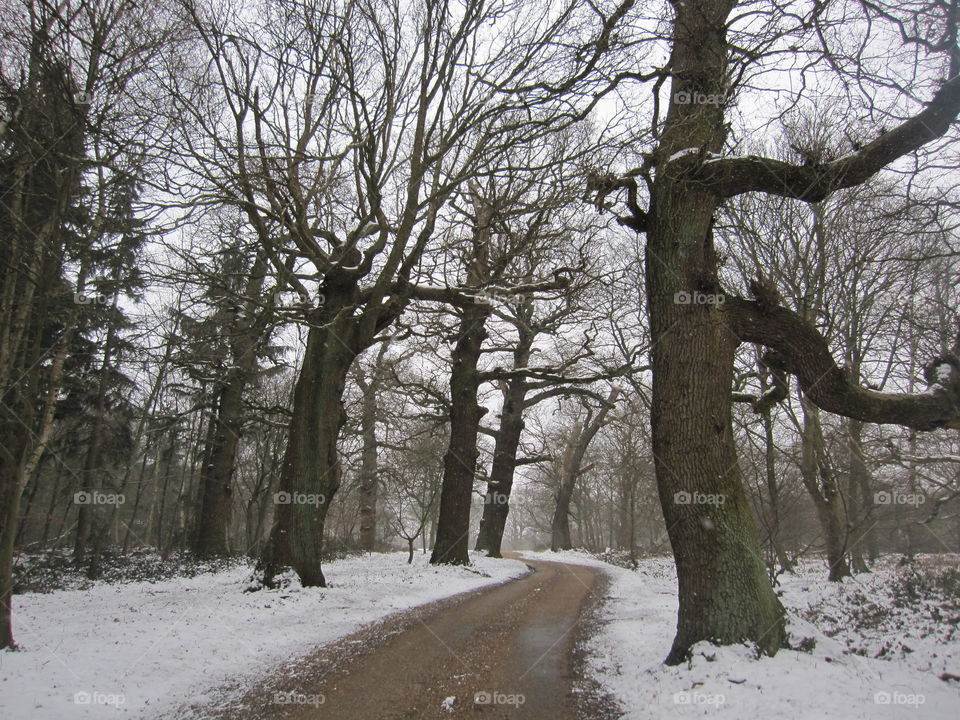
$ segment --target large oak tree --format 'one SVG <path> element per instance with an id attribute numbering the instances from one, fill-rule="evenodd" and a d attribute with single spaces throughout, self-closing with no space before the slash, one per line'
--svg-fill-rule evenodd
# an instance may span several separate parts
<path id="1" fill-rule="evenodd" d="M 960 50 L 957 46 L 956 4 L 944 2 L 899 6 L 851 2 L 802 4 L 788 12 L 778 3 L 675 0 L 668 34 L 670 91 L 665 117 L 654 117 L 655 143 L 642 166 L 615 181 L 597 182 L 602 194 L 616 187 L 626 189 L 628 212 L 620 220 L 645 235 L 646 292 L 652 333 L 652 438 L 659 492 L 678 571 L 680 600 L 678 630 L 667 662 L 682 662 L 693 644 L 706 639 L 723 644 L 753 641 L 762 652 L 773 653 L 786 642 L 783 610 L 767 579 L 757 532 L 740 475 L 731 420 L 731 391 L 735 353 L 741 343 L 755 343 L 779 352 L 784 372 L 796 378 L 806 397 L 822 409 L 867 422 L 892 423 L 921 430 L 960 427 L 960 365 L 956 353 L 935 359 L 928 368 L 929 390 L 920 394 L 878 392 L 862 386 L 836 363 L 818 327 L 780 303 L 776 288 L 758 278 L 752 299 L 726 295 L 720 281 L 713 232 L 715 217 L 725 202 L 747 192 L 780 196 L 810 203 L 857 184 L 948 133 L 960 109 Z M 912 99 L 904 88 L 901 97 L 918 109 L 841 158 L 810 154 L 803 163 L 731 154 L 734 101 L 773 66 L 787 77 L 794 59 L 806 55 L 813 70 L 842 81 L 857 72 L 857 81 L 882 92 L 863 46 L 897 41 L 915 53 L 916 71 L 926 82 Z M 686 502 L 690 497 L 724 497 L 723 504 Z M 838 45 L 844 37 L 852 40 L 853 50 Z M 845 34 L 834 33 L 841 14 Z M 637 177 L 646 180 L 645 193 L 639 192 Z M 794 101 L 816 100 L 801 93 Z"/>

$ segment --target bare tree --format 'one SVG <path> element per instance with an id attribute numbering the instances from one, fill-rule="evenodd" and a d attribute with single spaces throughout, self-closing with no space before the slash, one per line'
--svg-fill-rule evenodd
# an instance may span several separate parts
<path id="1" fill-rule="evenodd" d="M 360 414 L 360 426 L 362 441 L 359 494 L 360 536 L 360 547 L 369 552 L 376 550 L 378 533 L 377 512 L 380 483 L 378 468 L 378 457 L 379 445 L 376 426 L 380 415 L 379 408 L 379 394 L 384 380 L 386 357 L 390 344 L 389 339 L 381 343 L 370 365 L 369 375 L 365 377 L 363 369 L 354 374 L 354 379 L 362 394 Z"/>
<path id="2" fill-rule="evenodd" d="M 597 80 L 590 72 L 610 46 L 576 54 L 572 67 L 560 38 L 574 42 L 585 31 L 577 24 L 524 22 L 514 25 L 516 35 L 489 56 L 478 55 L 486 24 L 499 10 L 471 2 L 462 14 L 435 0 L 421 0 L 415 13 L 400 3 L 302 4 L 284 0 L 255 9 L 189 6 L 212 73 L 208 81 L 174 89 L 191 131 L 182 140 L 185 171 L 199 170 L 200 200 L 241 207 L 264 245 L 277 278 L 314 301 L 303 319 L 311 327 L 296 392 L 281 487 L 284 497 L 310 497 L 311 503 L 278 505 L 274 532 L 264 564 L 267 578 L 280 565 L 292 565 L 306 585 L 324 585 L 320 556 L 325 515 L 341 481 L 337 442 L 343 420 L 341 400 L 351 362 L 401 313 L 414 294 L 411 276 L 436 229 L 450 195 L 469 177 L 491 171 L 502 147 L 581 118 L 595 100 Z M 607 38 L 618 17 L 603 18 L 599 37 Z M 559 95 L 578 98 L 577 107 L 555 101 Z M 214 104 L 196 101 L 206 93 Z"/>
<path id="3" fill-rule="evenodd" d="M 780 352 L 783 372 L 796 377 L 809 400 L 825 410 L 869 422 L 900 424 L 922 430 L 959 426 L 960 363 L 955 352 L 935 359 L 929 366 L 930 391 L 922 394 L 884 393 L 865 388 L 837 365 L 822 334 L 799 314 L 782 306 L 776 288 L 758 278 L 750 300 L 725 294 L 719 275 L 713 227 L 722 205 L 745 192 L 818 203 L 839 190 L 859 185 L 898 159 L 917 153 L 946 134 L 960 109 L 960 64 L 955 13 L 950 3 L 898 6 L 870 4 L 813 5 L 807 15 L 784 15 L 778 6 L 751 9 L 770 18 L 766 32 L 756 33 L 740 21 L 747 5 L 720 0 L 697 3 L 672 3 L 669 70 L 671 94 L 665 116 L 652 119 L 657 139 L 644 165 L 620 178 L 596 183 L 601 195 L 618 187 L 627 190 L 627 211 L 622 223 L 646 234 L 646 288 L 651 326 L 653 382 L 651 418 L 657 478 L 679 576 L 680 604 L 678 631 L 667 662 L 681 663 L 691 645 L 704 639 L 722 643 L 754 641 L 763 652 L 773 653 L 786 642 L 782 608 L 767 580 L 757 532 L 738 469 L 730 406 L 735 352 L 740 343 L 756 343 Z M 811 151 L 801 164 L 756 155 L 732 156 L 729 108 L 746 88 L 746 79 L 777 52 L 768 47 L 788 37 L 799 52 L 811 52 L 810 72 L 831 72 L 843 83 L 849 66 L 860 81 L 870 75 L 869 60 L 845 47 L 833 47 L 834 35 L 824 31 L 837 21 L 834 11 L 869 34 L 872 28 L 893 29 L 925 72 L 922 107 L 839 158 Z M 725 498 L 722 504 L 677 503 L 675 492 Z M 645 179 L 647 208 L 640 208 L 638 177 Z"/>
<path id="4" fill-rule="evenodd" d="M 571 499 L 579 477 L 584 470 L 583 461 L 590 444 L 603 425 L 619 394 L 619 389 L 612 388 L 606 400 L 601 400 L 599 409 L 582 400 L 586 407 L 584 419 L 576 421 L 568 436 L 560 462 L 560 470 L 556 502 L 552 525 L 551 550 L 572 549 L 569 521 Z"/>

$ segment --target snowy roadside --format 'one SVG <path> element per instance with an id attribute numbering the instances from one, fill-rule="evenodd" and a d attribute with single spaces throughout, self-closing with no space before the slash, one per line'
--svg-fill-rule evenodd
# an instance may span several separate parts
<path id="1" fill-rule="evenodd" d="M 826 582 L 822 563 L 803 563 L 796 575 L 782 578 L 781 597 L 790 615 L 790 633 L 795 640 L 811 637 L 817 641 L 812 652 L 782 651 L 776 656 L 755 661 L 748 647 L 718 648 L 705 643 L 699 645 L 689 666 L 666 667 L 662 663 L 669 650 L 676 624 L 677 599 L 675 573 L 670 559 L 644 559 L 636 572 L 608 565 L 580 552 L 526 554 L 533 558 L 605 567 L 612 577 L 607 599 L 600 609 L 600 630 L 587 645 L 588 665 L 596 681 L 620 702 L 627 720 L 709 716 L 724 719 L 779 716 L 803 720 L 889 718 L 957 718 L 960 711 L 960 684 L 937 678 L 944 671 L 960 675 L 960 637 L 955 616 L 938 617 L 936 607 L 913 613 L 891 602 L 892 563 L 882 563 L 876 572 L 850 579 L 841 584 Z M 863 622 L 863 613 L 882 616 L 882 620 Z M 851 647 L 867 654 L 866 658 L 848 651 Z"/>
<path id="2" fill-rule="evenodd" d="M 213 689 L 238 678 L 254 678 L 289 660 L 358 630 L 362 626 L 399 611 L 524 575 L 529 570 L 522 562 L 472 556 L 473 568 L 428 566 L 426 555 L 416 554 L 413 566 L 406 565 L 406 552 L 370 555 L 327 563 L 323 568 L 332 587 L 303 589 L 295 586 L 279 591 L 242 592 L 250 570 L 241 567 L 192 578 L 122 584 L 100 584 L 90 589 L 15 596 L 15 627 L 22 652 L 0 652 L 0 718 L 65 720 L 115 717 L 154 718 L 171 712 L 183 704 L 213 700 Z"/>

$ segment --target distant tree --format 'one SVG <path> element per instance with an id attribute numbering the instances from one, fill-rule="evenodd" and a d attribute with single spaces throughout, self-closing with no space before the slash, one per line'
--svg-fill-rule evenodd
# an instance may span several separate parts
<path id="1" fill-rule="evenodd" d="M 360 547 L 368 553 L 377 549 L 378 537 L 378 507 L 381 482 L 379 476 L 379 445 L 377 433 L 377 423 L 380 416 L 380 395 L 386 374 L 387 352 L 391 344 L 389 339 L 381 343 L 368 368 L 358 364 L 354 366 L 353 378 L 361 392 L 360 419 L 360 430 L 362 442 L 359 484 Z"/>
<path id="2" fill-rule="evenodd" d="M 397 449 L 390 453 L 390 463 L 386 465 L 385 499 L 388 521 L 393 531 L 408 544 L 408 563 L 412 563 L 416 541 L 423 536 L 431 517 L 435 515 L 443 477 L 443 436 L 436 433 L 436 424 L 423 421 L 409 424 L 409 440 L 403 450 Z"/>
<path id="3" fill-rule="evenodd" d="M 575 422 L 566 438 L 564 449 L 559 461 L 559 475 L 556 493 L 556 506 L 553 515 L 551 541 L 551 551 L 571 549 L 572 545 L 569 520 L 571 500 L 579 477 L 584 470 L 583 461 L 591 442 L 602 427 L 619 394 L 619 389 L 612 388 L 606 399 L 599 402 L 599 407 L 595 407 L 581 399 L 581 403 L 585 408 L 585 416 Z"/>
<path id="4" fill-rule="evenodd" d="M 194 247 L 185 271 L 202 293 L 183 316 L 181 337 L 172 361 L 197 383 L 197 408 L 204 408 L 208 418 L 201 454 L 199 505 L 191 535 L 191 547 L 201 557 L 221 556 L 230 553 L 228 541 L 234 503 L 234 478 L 244 429 L 250 419 L 246 398 L 253 384 L 279 367 L 283 348 L 270 344 L 286 303 L 296 304 L 296 298 L 285 297 L 268 283 L 267 250 L 251 243 L 242 223 L 222 215 L 207 218 L 213 226 L 206 233 L 216 235 L 217 245 L 209 255 Z M 222 237 L 234 237 L 235 241 L 225 244 Z"/>

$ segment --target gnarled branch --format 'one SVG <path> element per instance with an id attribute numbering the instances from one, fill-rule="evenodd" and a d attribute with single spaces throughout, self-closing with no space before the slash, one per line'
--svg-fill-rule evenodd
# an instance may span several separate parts
<path id="1" fill-rule="evenodd" d="M 960 113 L 960 75 L 946 81 L 923 110 L 853 153 L 831 162 L 799 165 L 760 156 L 709 158 L 692 171 L 696 178 L 711 185 L 719 196 L 725 199 L 747 192 L 761 192 L 813 202 L 821 201 L 835 191 L 859 185 L 892 162 L 915 151 L 930 141 L 943 136 Z"/>
<path id="2" fill-rule="evenodd" d="M 898 425 L 924 431 L 942 428 L 960 429 L 960 347 L 955 346 L 952 352 L 934 359 L 927 367 L 926 376 L 930 386 L 926 392 L 913 394 L 880 392 L 863 387 L 835 362 L 825 338 L 814 326 L 799 314 L 782 306 L 762 307 L 760 303 L 742 298 L 728 296 L 723 306 L 728 324 L 740 341 L 758 343 L 778 352 L 783 370 L 795 376 L 807 397 L 821 409 L 848 417 L 869 422 Z"/>

